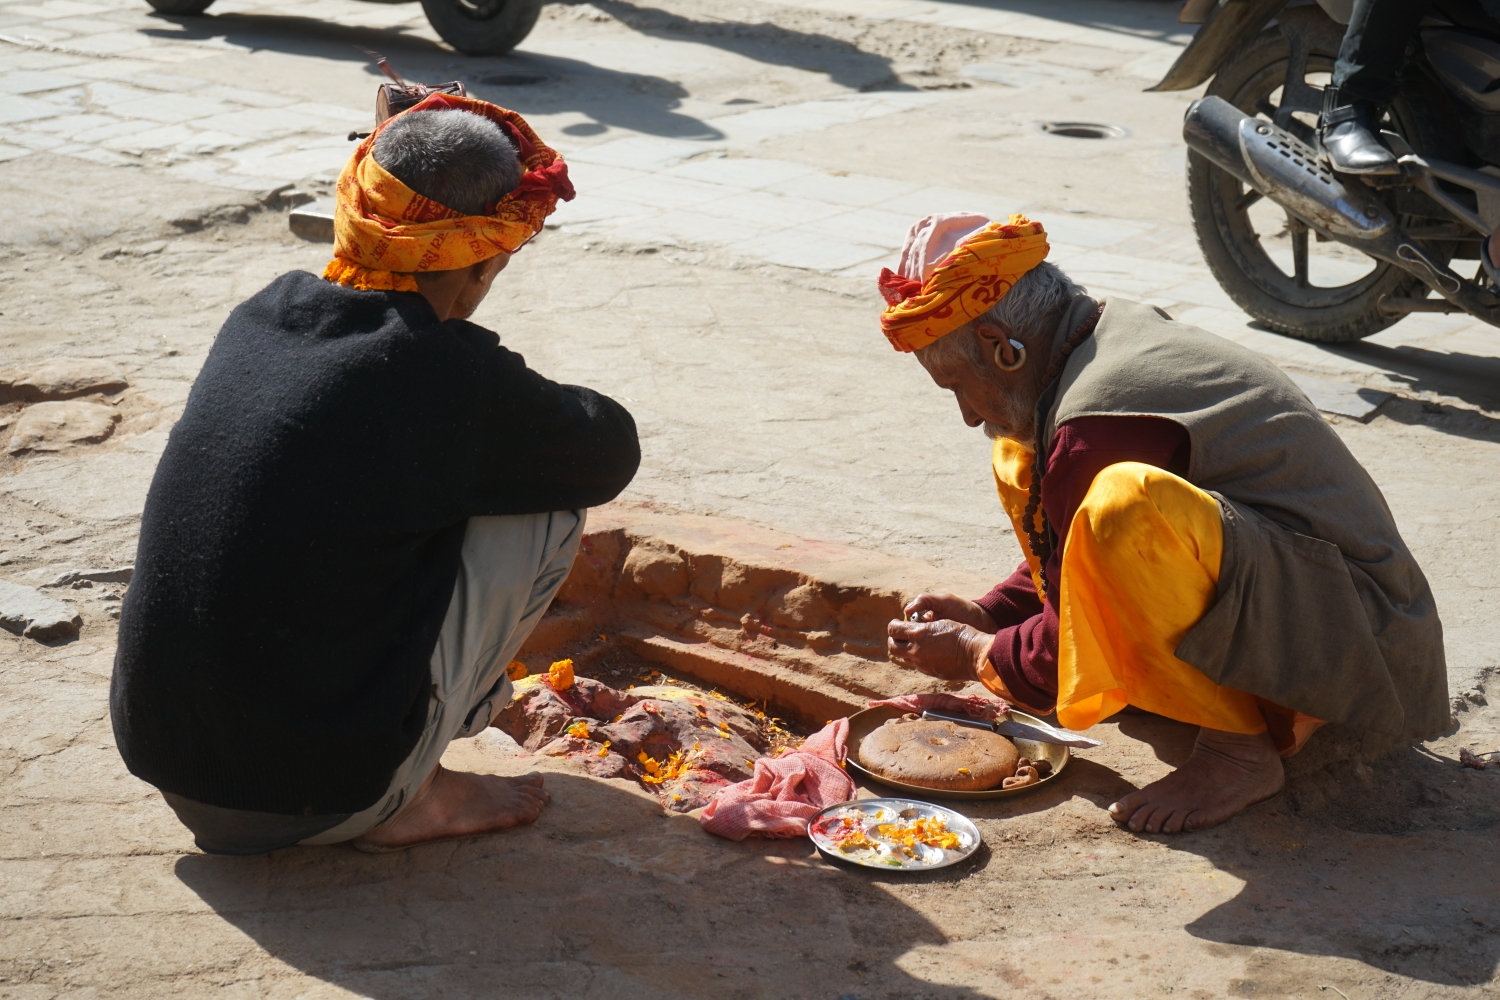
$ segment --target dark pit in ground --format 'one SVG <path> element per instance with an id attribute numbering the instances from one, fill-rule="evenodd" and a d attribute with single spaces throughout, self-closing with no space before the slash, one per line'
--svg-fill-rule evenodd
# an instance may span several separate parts
<path id="1" fill-rule="evenodd" d="M 1120 138 L 1126 136 L 1126 131 L 1118 126 L 1099 123 L 1079 122 L 1045 122 L 1040 125 L 1043 131 L 1053 135 L 1075 138 L 1096 139 Z"/>

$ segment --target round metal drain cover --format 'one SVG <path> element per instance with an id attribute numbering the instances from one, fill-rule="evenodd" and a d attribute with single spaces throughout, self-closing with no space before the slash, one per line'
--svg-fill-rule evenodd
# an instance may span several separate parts
<path id="1" fill-rule="evenodd" d="M 1044 132 L 1065 137 L 1089 139 L 1103 139 L 1120 138 L 1126 135 L 1126 130 L 1118 126 L 1098 123 L 1082 122 L 1043 122 L 1040 127 Z"/>
<path id="2" fill-rule="evenodd" d="M 517 70 L 515 71 L 502 71 L 489 73 L 479 77 L 479 82 L 490 85 L 501 86 L 527 86 L 547 83 L 552 81 L 552 77 L 546 73 L 535 71 Z"/>

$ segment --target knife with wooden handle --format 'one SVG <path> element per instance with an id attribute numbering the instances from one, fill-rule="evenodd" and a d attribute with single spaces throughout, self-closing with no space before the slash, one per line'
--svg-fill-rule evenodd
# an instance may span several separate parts
<path id="1" fill-rule="evenodd" d="M 1004 736 L 1078 748 L 1089 748 L 1101 746 L 1102 742 L 1071 731 L 1053 727 L 1044 723 L 1034 725 L 1017 722 L 1009 719 L 992 722 L 980 719 L 928 711 L 923 711 L 922 716 L 925 720 L 946 721 L 970 727 L 987 729 Z"/>

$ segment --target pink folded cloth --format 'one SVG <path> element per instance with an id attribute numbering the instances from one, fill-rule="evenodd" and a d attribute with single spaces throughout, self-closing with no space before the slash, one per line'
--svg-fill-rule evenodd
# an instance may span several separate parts
<path id="1" fill-rule="evenodd" d="M 847 755 L 848 718 L 835 719 L 805 741 L 802 748 L 774 758 L 757 759 L 753 778 L 720 789 L 699 818 L 704 830 L 728 839 L 742 840 L 751 835 L 773 838 L 788 838 L 806 835 L 808 821 L 824 808 L 854 799 L 856 786 L 841 766 Z"/>
<path id="2" fill-rule="evenodd" d="M 868 702 L 868 707 L 890 707 L 918 714 L 926 710 L 992 721 L 1011 710 L 1009 704 L 1002 700 L 975 695 L 955 695 L 942 693 L 908 695 Z"/>

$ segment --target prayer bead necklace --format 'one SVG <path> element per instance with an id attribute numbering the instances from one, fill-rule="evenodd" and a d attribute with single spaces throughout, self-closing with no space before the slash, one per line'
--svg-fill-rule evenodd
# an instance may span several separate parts
<path id="1" fill-rule="evenodd" d="M 1050 523 L 1041 505 L 1042 472 L 1041 468 L 1043 423 L 1039 421 L 1028 490 L 1028 499 L 1023 518 L 1031 553 L 1038 563 L 1041 586 L 1039 598 L 1044 604 L 1051 587 L 1046 568 L 1052 552 Z M 1038 400 L 1045 398 L 1060 376 L 1067 360 L 1076 347 L 1092 334 L 1102 315 L 1105 306 L 1100 305 L 1096 311 L 1076 327 L 1049 362 Z"/>

